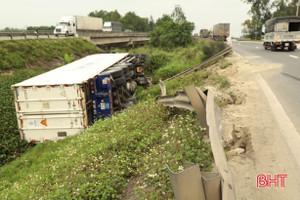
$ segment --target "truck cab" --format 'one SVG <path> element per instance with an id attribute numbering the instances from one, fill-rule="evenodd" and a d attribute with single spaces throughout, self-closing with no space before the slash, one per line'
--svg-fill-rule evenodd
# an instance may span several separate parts
<path id="1" fill-rule="evenodd" d="M 69 36 L 71 35 L 75 35 L 76 31 L 76 21 L 75 16 L 63 16 L 60 21 L 57 25 L 54 30 L 54 33 L 56 36 L 61 35 Z"/>

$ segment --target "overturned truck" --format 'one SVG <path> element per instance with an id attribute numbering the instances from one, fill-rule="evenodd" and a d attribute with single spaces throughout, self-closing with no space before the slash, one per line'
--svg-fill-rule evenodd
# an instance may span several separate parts
<path id="1" fill-rule="evenodd" d="M 98 54 L 89 56 L 19 83 L 12 86 L 14 94 L 17 119 L 21 138 L 29 142 L 42 142 L 51 140 L 54 141 L 60 140 L 68 136 L 77 134 L 86 129 L 96 121 L 102 118 L 111 116 L 114 112 L 125 108 L 135 102 L 135 96 L 137 89 L 137 85 L 145 85 L 149 84 L 149 80 L 144 76 L 143 69 L 143 65 L 147 56 L 140 54 L 132 56 L 125 53 L 120 54 Z"/>
<path id="2" fill-rule="evenodd" d="M 263 44 L 266 50 L 271 48 L 271 51 L 275 51 L 278 49 L 283 49 L 287 48 L 289 51 L 293 51 L 297 48 L 296 44 L 300 42 L 300 17 L 294 16 L 290 17 L 283 17 L 273 18 L 267 21 L 266 20 L 265 28 Z"/>

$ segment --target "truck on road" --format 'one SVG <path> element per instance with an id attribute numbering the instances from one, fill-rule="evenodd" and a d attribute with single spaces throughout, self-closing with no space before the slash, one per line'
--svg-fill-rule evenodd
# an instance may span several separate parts
<path id="1" fill-rule="evenodd" d="M 291 17 L 280 17 L 269 19 L 271 20 L 266 21 L 265 27 L 265 31 L 263 31 L 264 36 L 263 43 L 265 49 L 271 49 L 271 51 L 276 51 L 279 47 L 279 49 L 283 49 L 287 48 L 289 51 L 293 51 L 297 48 L 296 44 L 300 42 L 300 17 L 298 16 L 293 16 Z"/>
<path id="2" fill-rule="evenodd" d="M 228 23 L 220 23 L 215 25 L 214 24 L 212 32 L 212 36 L 214 40 L 226 41 L 226 40 L 227 35 L 230 35 L 230 24 Z"/>
<path id="3" fill-rule="evenodd" d="M 200 32 L 200 37 L 203 38 L 208 38 L 209 37 L 209 33 L 208 29 L 201 29 Z"/>
<path id="4" fill-rule="evenodd" d="M 103 29 L 103 22 L 102 18 L 89 17 L 85 16 L 63 16 L 57 25 L 54 30 L 54 35 L 59 36 L 57 35 L 74 36 L 76 35 L 76 30 L 85 30 L 102 31 Z"/>
<path id="5" fill-rule="evenodd" d="M 54 141 L 60 140 L 68 136 L 77 134 L 85 130 L 97 120 L 111 116 L 114 112 L 126 108 L 130 105 L 135 102 L 135 96 L 137 89 L 137 85 L 145 85 L 149 84 L 149 80 L 143 75 L 143 65 L 146 58 L 144 54 L 132 55 L 125 53 L 118 54 L 101 54 L 91 55 L 76 61 L 40 75 L 11 86 L 14 93 L 17 121 L 21 138 L 29 142 L 39 143 L 51 140 Z"/>
<path id="6" fill-rule="evenodd" d="M 122 26 L 120 22 L 105 22 L 103 26 L 103 31 L 108 32 L 118 32 L 122 31 Z"/>

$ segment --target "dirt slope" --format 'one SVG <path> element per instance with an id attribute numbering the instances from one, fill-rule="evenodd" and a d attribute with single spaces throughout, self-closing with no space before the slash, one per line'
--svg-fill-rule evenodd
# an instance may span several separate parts
<path id="1" fill-rule="evenodd" d="M 232 84 L 231 91 L 232 95 L 236 100 L 236 104 L 231 104 L 223 108 L 223 134 L 225 147 L 228 152 L 229 163 L 235 182 L 237 199 L 248 200 L 256 200 L 265 199 L 280 200 L 285 199 L 289 200 L 300 199 L 300 174 L 299 161 L 300 157 L 297 156 L 300 151 L 299 145 L 295 146 L 291 145 L 291 142 L 300 140 L 298 136 L 292 129 L 285 131 L 288 127 L 292 126 L 288 119 L 284 118 L 284 114 L 280 113 L 277 108 L 278 103 L 270 91 L 267 85 L 260 76 L 259 72 L 265 70 L 280 70 L 280 66 L 276 65 L 262 64 L 259 65 L 251 63 L 251 58 L 237 56 L 234 54 L 225 59 L 234 64 L 223 70 L 217 72 L 228 76 Z M 287 174 L 286 185 L 284 188 L 276 188 L 273 186 L 270 188 L 256 188 L 256 179 L 258 174 L 270 174 L 274 178 L 274 174 Z M 232 150 L 238 148 L 243 149 L 246 153 L 237 154 Z"/>

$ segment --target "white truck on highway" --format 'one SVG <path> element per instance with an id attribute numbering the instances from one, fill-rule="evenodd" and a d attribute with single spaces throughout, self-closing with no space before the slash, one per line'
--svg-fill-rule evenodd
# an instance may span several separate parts
<path id="1" fill-rule="evenodd" d="M 102 31 L 103 29 L 103 22 L 102 18 L 89 17 L 85 16 L 63 16 L 60 21 L 57 25 L 54 30 L 54 34 L 57 36 L 60 35 L 71 36 L 75 36 L 76 34 L 76 30 L 87 30 Z"/>
<path id="2" fill-rule="evenodd" d="M 300 17 L 296 16 L 293 16 L 289 17 L 283 17 L 273 18 L 267 21 L 266 22 L 265 27 L 265 31 L 263 30 L 264 37 L 263 42 L 265 49 L 271 49 L 271 51 L 276 51 L 278 48 L 283 49 L 288 48 L 289 51 L 293 51 L 297 48 L 296 44 L 300 42 Z"/>
<path id="3" fill-rule="evenodd" d="M 122 31 L 122 26 L 120 22 L 105 22 L 103 26 L 103 31 L 107 32 L 111 32 L 118 31 L 118 32 Z"/>

